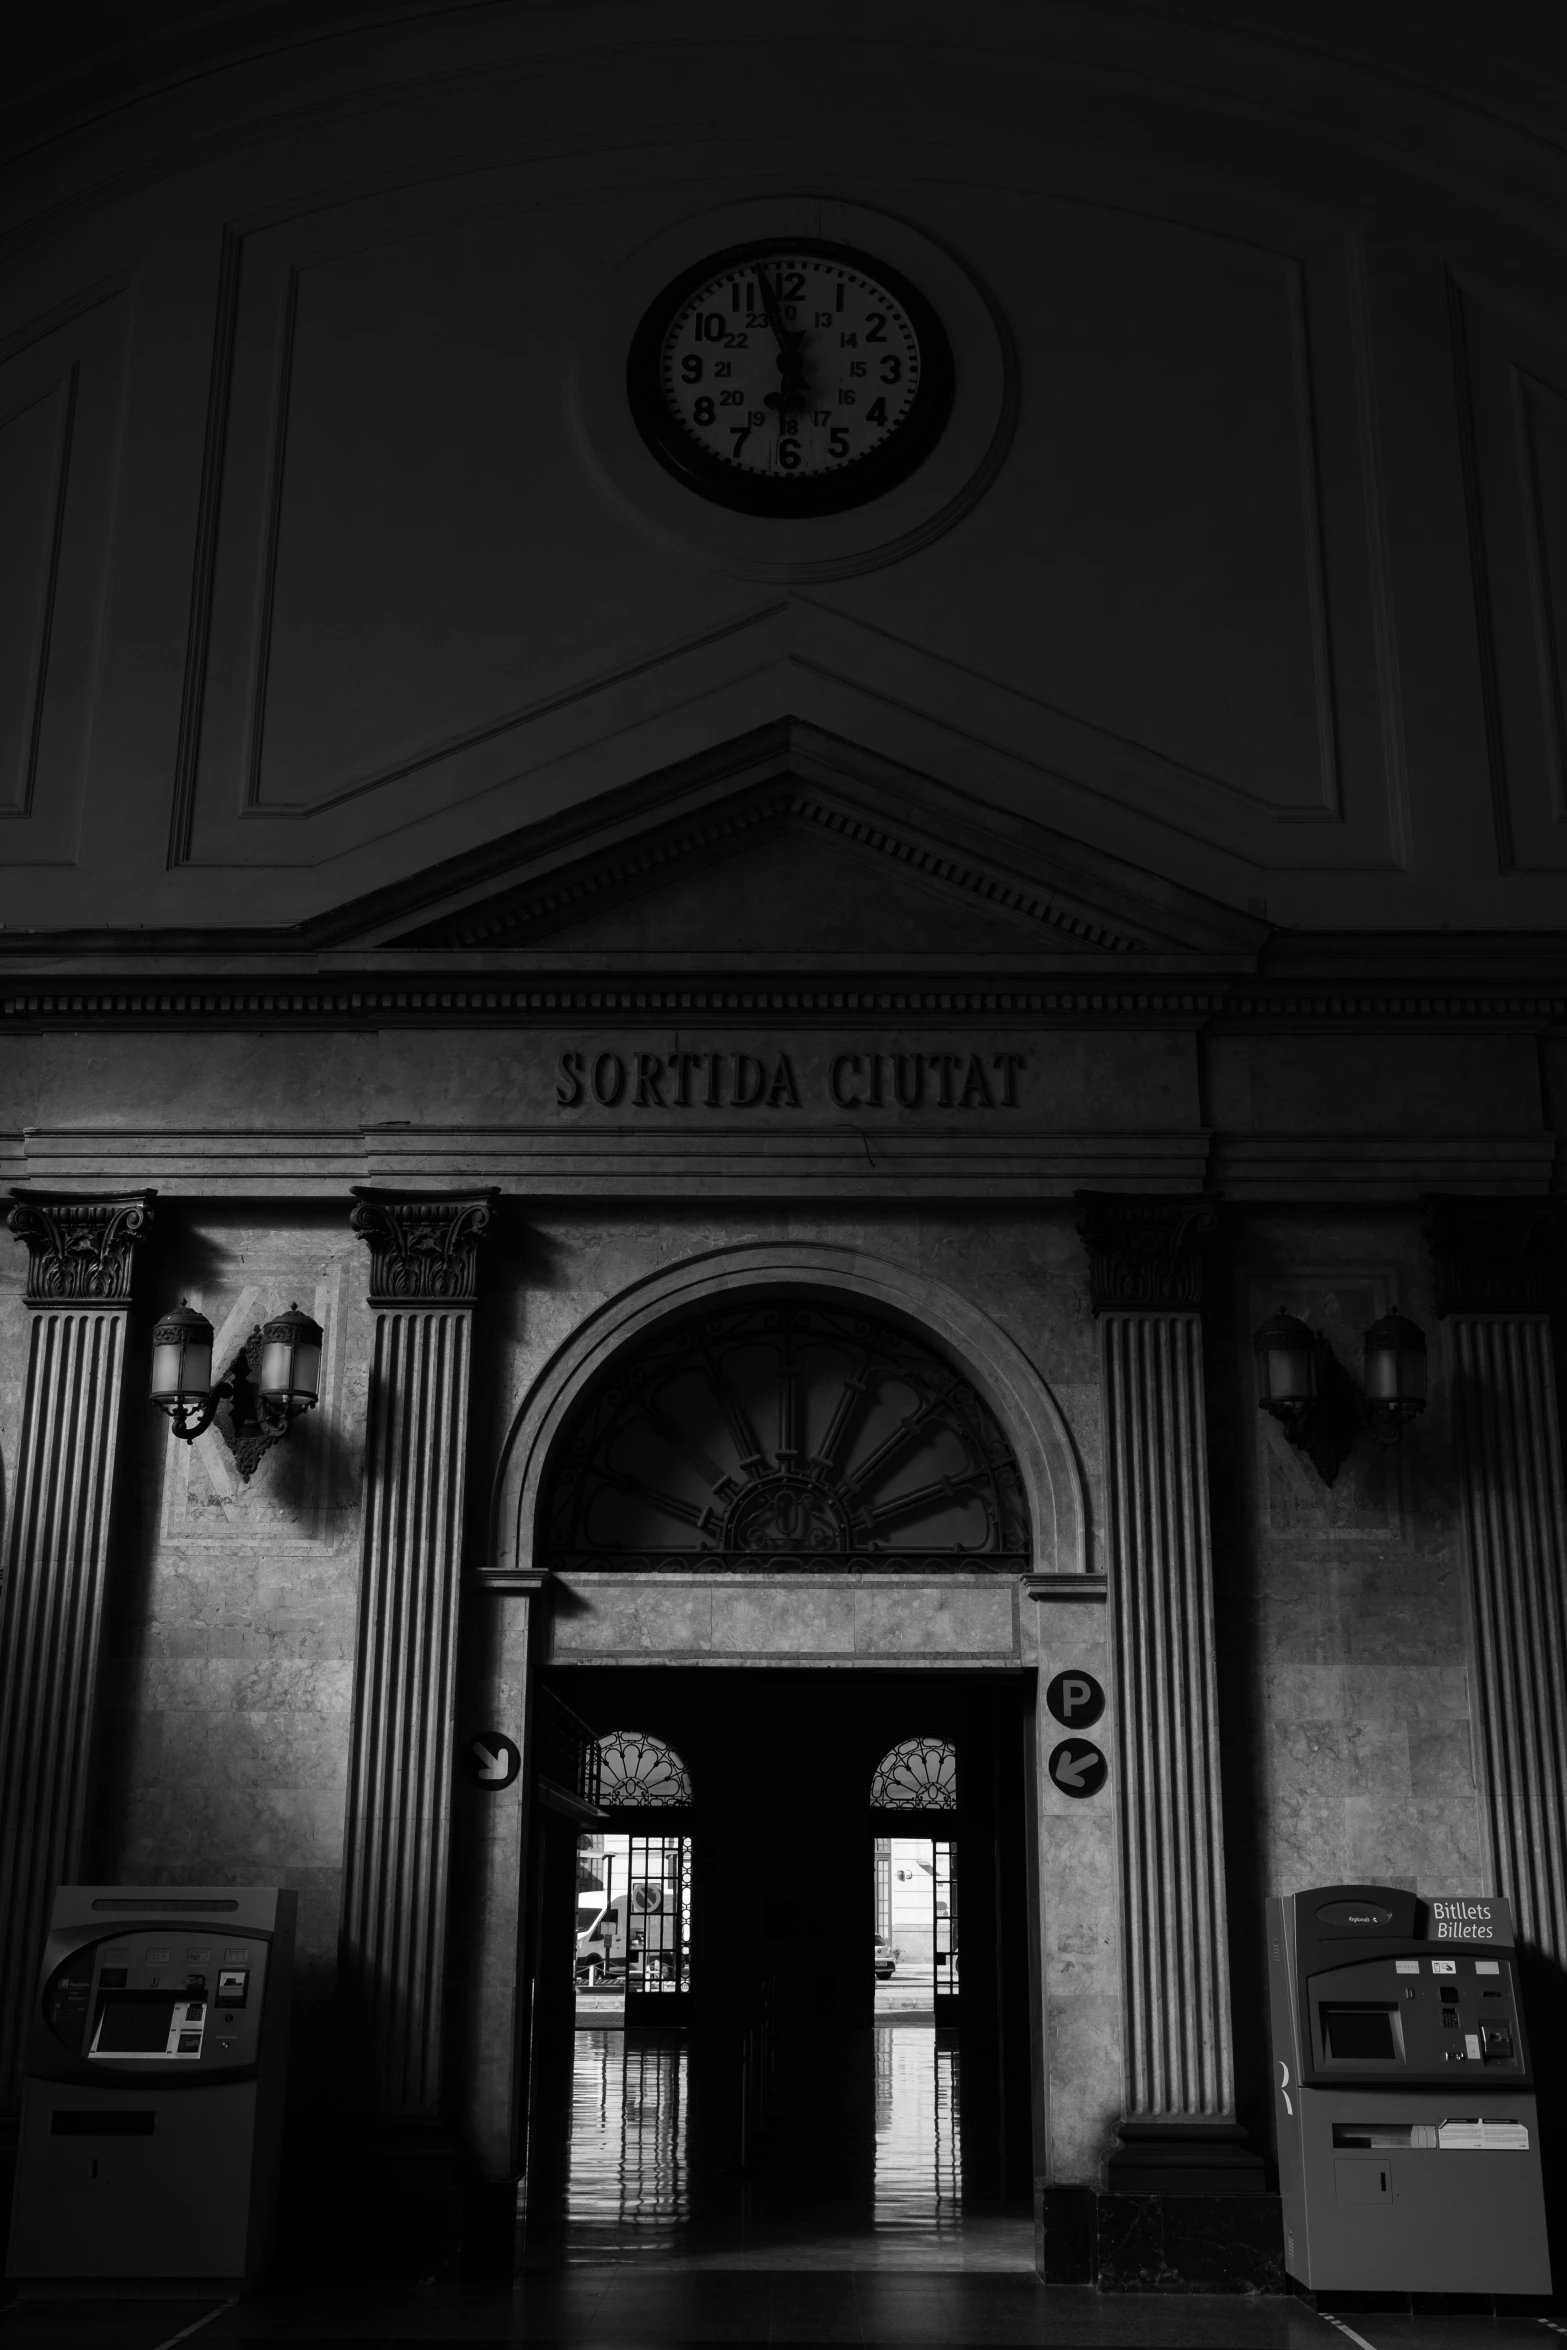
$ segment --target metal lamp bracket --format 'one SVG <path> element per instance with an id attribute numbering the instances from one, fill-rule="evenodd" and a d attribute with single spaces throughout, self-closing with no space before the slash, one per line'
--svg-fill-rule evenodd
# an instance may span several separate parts
<path id="1" fill-rule="evenodd" d="M 1311 1400 L 1279 1402 L 1263 1398 L 1262 1407 L 1280 1423 L 1289 1442 L 1304 1453 L 1325 1483 L 1331 1486 L 1363 1427 L 1371 1426 L 1371 1411 L 1357 1384 L 1342 1367 L 1322 1332 L 1311 1332 L 1317 1392 Z M 1372 1426 L 1382 1443 L 1391 1441 Z"/>
<path id="2" fill-rule="evenodd" d="M 265 1453 L 285 1435 L 294 1415 L 286 1406 L 271 1403 L 257 1387 L 263 1344 L 262 1327 L 257 1323 L 225 1371 L 218 1391 L 223 1396 L 213 1416 L 213 1423 L 228 1448 L 242 1480 L 248 1482 Z"/>

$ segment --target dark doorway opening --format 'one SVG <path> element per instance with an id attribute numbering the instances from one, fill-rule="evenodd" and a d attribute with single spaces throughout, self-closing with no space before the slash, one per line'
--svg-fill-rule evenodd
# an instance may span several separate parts
<path id="1" fill-rule="evenodd" d="M 678 1815 L 610 1805 L 598 1830 L 544 1807 L 537 1814 L 526 2245 L 530 2260 L 684 2248 L 710 2239 L 868 2230 L 908 2240 L 1030 2210 L 1032 2043 L 1025 1849 L 1028 1676 L 1005 1672 L 555 1667 L 547 1683 L 594 1730 L 643 1733 L 681 1758 L 690 1778 Z M 930 1911 L 930 1996 L 907 2013 L 878 2011 L 881 1846 L 931 1854 L 930 1873 L 911 1891 Z M 955 1762 L 955 1797 L 941 1809 L 872 1807 L 873 1780 L 890 1750 L 913 1739 L 946 1746 Z M 652 1986 L 671 1961 L 634 1924 L 633 1899 L 652 1920 L 681 1906 L 679 2000 Z M 961 1989 L 958 1993 L 957 1867 L 962 1855 Z M 656 1884 L 654 1850 L 680 1857 Z"/>

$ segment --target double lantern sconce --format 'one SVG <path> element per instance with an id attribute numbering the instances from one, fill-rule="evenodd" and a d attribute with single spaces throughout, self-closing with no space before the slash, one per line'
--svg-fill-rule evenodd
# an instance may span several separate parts
<path id="1" fill-rule="evenodd" d="M 172 1435 L 190 1443 L 210 1426 L 223 1403 L 229 1406 L 230 1445 L 241 1473 L 247 1479 L 263 1454 L 286 1434 L 294 1419 L 318 1403 L 323 1333 L 321 1326 L 295 1306 L 255 1328 L 221 1381 L 212 1381 L 214 1330 L 207 1318 L 184 1302 L 160 1320 L 154 1330 L 151 1401 L 170 1416 Z"/>
<path id="2" fill-rule="evenodd" d="M 1258 1406 L 1278 1420 L 1290 1442 L 1306 1452 L 1326 1482 L 1332 1482 L 1362 1428 L 1384 1447 L 1398 1444 L 1408 1423 L 1426 1407 L 1427 1349 L 1424 1333 L 1395 1307 L 1371 1325 L 1364 1334 L 1364 1391 L 1357 1391 L 1321 1334 L 1281 1308 L 1253 1336 L 1262 1389 Z M 184 1301 L 154 1329 L 151 1401 L 170 1416 L 172 1435 L 190 1443 L 210 1426 L 222 1405 L 229 1405 L 230 1443 L 242 1474 L 248 1477 L 261 1457 L 318 1398 L 323 1329 L 295 1306 L 256 1328 L 221 1380 L 212 1381 L 214 1330 L 207 1318 Z"/>
<path id="3" fill-rule="evenodd" d="M 1427 1346 L 1423 1331 L 1394 1307 L 1364 1333 L 1364 1390 L 1356 1390 L 1323 1336 L 1281 1308 L 1253 1336 L 1262 1390 L 1258 1406 L 1279 1421 L 1291 1443 L 1305 1451 L 1326 1482 L 1331 1483 L 1362 1428 L 1384 1447 L 1398 1444 L 1408 1423 L 1425 1408 L 1427 1393 Z"/>

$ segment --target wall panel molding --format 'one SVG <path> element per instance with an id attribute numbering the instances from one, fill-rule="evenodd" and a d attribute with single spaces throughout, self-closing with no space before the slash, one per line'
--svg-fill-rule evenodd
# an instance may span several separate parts
<path id="1" fill-rule="evenodd" d="M 427 823 L 432 793 L 470 831 L 486 794 L 586 759 L 619 782 L 647 763 L 637 735 L 678 727 L 683 746 L 777 716 L 778 663 L 787 661 L 823 716 L 861 700 L 868 741 L 894 712 L 910 748 L 959 778 L 978 746 L 1018 790 L 1045 768 L 1105 814 L 1132 802 L 1146 819 L 1228 853 L 1295 862 L 1280 826 L 1330 824 L 1356 870 L 1393 869 L 1401 856 L 1377 801 L 1384 732 L 1364 685 L 1378 665 L 1363 507 L 1376 445 L 1366 434 L 1342 228 L 1281 213 L 1259 241 L 1210 223 L 1129 215 L 1125 233 L 1175 238 L 1197 268 L 1206 254 L 1254 264 L 1257 321 L 1274 374 L 1287 370 L 1277 463 L 1293 469 L 1300 546 L 1288 593 L 1302 605 L 1302 662 L 1312 671 L 1311 785 L 1279 791 L 1276 756 L 1205 763 L 1036 693 L 1024 665 L 962 659 L 911 622 L 870 624 L 846 608 L 800 595 L 750 608 L 654 639 L 640 623 L 617 644 L 551 656 L 546 691 L 519 705 L 497 688 L 469 725 L 431 722 L 395 761 L 368 757 L 309 780 L 293 752 L 271 773 L 281 581 L 300 524 L 287 505 L 306 335 L 299 303 L 313 272 L 511 223 L 525 249 L 533 220 L 549 212 L 564 225 L 580 196 L 577 162 L 560 157 L 544 180 L 495 165 L 453 183 L 405 184 L 372 198 L 349 186 L 315 209 L 297 204 L 231 227 L 218 276 L 213 367 L 169 865 L 310 864 L 367 849 L 388 827 Z M 1031 190 L 1040 206 L 1059 205 L 1055 191 Z M 1090 200 L 1083 217 L 1116 217 Z"/>
<path id="2" fill-rule="evenodd" d="M 83 812 L 108 584 L 122 413 L 128 277 L 118 276 L 91 286 L 0 341 L 0 482 L 9 524 L 0 548 L 0 822 L 11 867 L 74 864 Z"/>
<path id="3" fill-rule="evenodd" d="M 1449 283 L 1456 395 L 1469 530 L 1495 838 L 1500 872 L 1515 876 L 1557 874 L 1567 863 L 1567 461 L 1567 342 L 1521 314 L 1501 296 L 1451 277 Z M 1558 444 L 1553 464 L 1547 462 L 1547 437 Z"/>
<path id="4" fill-rule="evenodd" d="M 0 420 L 0 484 L 13 465 L 16 476 L 3 500 L 10 521 L 0 562 L 16 561 L 31 571 L 18 570 L 12 592 L 5 599 L 12 621 L 0 635 L 0 660 L 12 674 L 0 673 L 0 724 L 13 739 L 0 738 L 0 818 L 32 816 L 51 637 L 56 605 L 78 370 L 72 365 L 53 381 L 29 393 Z M 34 512 L 29 516 L 21 508 L 28 493 Z"/>

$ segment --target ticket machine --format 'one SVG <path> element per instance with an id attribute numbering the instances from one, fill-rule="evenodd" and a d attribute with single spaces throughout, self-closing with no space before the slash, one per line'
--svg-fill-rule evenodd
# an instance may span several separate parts
<path id="1" fill-rule="evenodd" d="M 271 1887 L 67 1887 L 58 1890 L 26 2046 L 26 2077 L 6 2275 L 22 2283 L 151 2278 L 239 2285 L 259 2275 L 269 2255 L 276 2199 L 297 1896 Z"/>
<path id="2" fill-rule="evenodd" d="M 1340 1885 L 1267 1902 L 1276 2118 L 1287 2271 L 1308 2289 L 1547 2295 L 1551 2289 L 1534 2086 L 1507 1902 L 1492 1896 L 1423 1900 L 1398 1889 Z"/>

